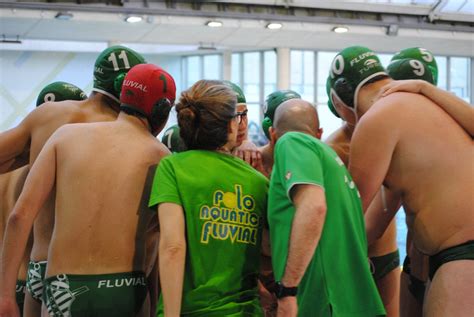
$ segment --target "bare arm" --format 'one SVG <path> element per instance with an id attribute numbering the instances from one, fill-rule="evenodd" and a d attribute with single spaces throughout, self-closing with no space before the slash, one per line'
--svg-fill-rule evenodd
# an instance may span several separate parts
<path id="1" fill-rule="evenodd" d="M 320 238 L 326 215 L 326 204 L 324 191 L 321 187 L 314 185 L 304 185 L 295 185 L 292 191 L 292 196 L 293 202 L 296 208 L 291 230 L 287 263 L 283 277 L 281 282 L 288 287 L 297 286 L 300 282 L 314 253 Z"/>
<path id="2" fill-rule="evenodd" d="M 314 185 L 301 184 L 296 186 L 291 190 L 292 200 L 296 208 L 291 229 L 287 261 L 284 273 L 281 282 L 285 287 L 294 287 L 299 284 L 314 254 L 322 232 L 326 214 L 326 204 L 324 191 L 321 187 Z M 278 304 L 277 317 L 296 317 L 298 312 L 296 297 L 291 296 L 278 299 Z"/>
<path id="3" fill-rule="evenodd" d="M 41 152 L 27 177 L 23 190 L 8 220 L 0 263 L 0 296 L 14 298 L 16 279 L 23 256 L 29 235 L 31 231 L 34 221 L 40 209 L 54 186 L 56 174 L 56 148 L 53 138 L 46 145 Z"/>
<path id="4" fill-rule="evenodd" d="M 393 113 L 377 111 L 379 109 L 374 109 L 365 114 L 359 122 L 356 128 L 351 142 L 349 166 L 349 171 L 360 192 L 363 210 L 365 212 L 382 185 L 388 171 L 394 149 L 398 141 L 398 128 L 394 119 L 387 118 L 387 115 L 394 115 Z"/>
<path id="5" fill-rule="evenodd" d="M 371 203 L 365 214 L 365 219 L 367 238 L 369 246 L 377 240 L 382 237 L 382 236 L 401 205 L 400 196 L 392 191 L 382 186 L 381 189 Z M 381 194 L 383 190 L 384 194 Z"/>
<path id="6" fill-rule="evenodd" d="M 184 275 L 186 250 L 185 229 L 185 222 L 183 210 L 181 206 L 173 203 L 161 203 L 158 207 L 158 212 L 160 227 L 159 258 L 159 270 L 163 299 L 165 316 L 176 317 L 180 315 Z"/>
<path id="7" fill-rule="evenodd" d="M 28 157 L 30 141 L 30 132 L 28 116 L 16 127 L 0 133 L 0 173 L 6 173 L 24 165 L 28 164 Z"/>
<path id="8" fill-rule="evenodd" d="M 430 99 L 445 111 L 464 129 L 474 138 L 474 107 L 452 93 L 439 88 L 423 80 L 404 80 L 402 81 L 394 81 L 382 88 L 384 92 L 382 96 L 385 96 L 397 91 L 404 91 L 416 93 L 420 93 Z"/>

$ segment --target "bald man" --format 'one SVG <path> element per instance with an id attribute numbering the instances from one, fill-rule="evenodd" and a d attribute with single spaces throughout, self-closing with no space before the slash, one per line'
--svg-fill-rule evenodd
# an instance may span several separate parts
<path id="1" fill-rule="evenodd" d="M 277 284 L 278 316 L 342 316 L 361 317 L 385 315 L 385 311 L 370 272 L 367 260 L 367 242 L 361 205 L 357 190 L 342 161 L 331 148 L 316 138 L 319 126 L 316 109 L 308 102 L 296 98 L 282 103 L 276 110 L 273 127 L 269 129 L 275 157 L 270 183 L 268 219 L 272 252 L 272 261 Z"/>
<path id="2" fill-rule="evenodd" d="M 414 245 L 422 252 L 430 256 L 430 287 L 425 298 L 423 315 L 428 316 L 470 316 L 474 308 L 474 296 L 472 292 L 474 281 L 474 229 L 473 204 L 474 172 L 472 168 L 474 145 L 472 139 L 452 118 L 429 99 L 419 94 L 399 92 L 381 98 L 381 88 L 392 81 L 380 67 L 380 62 L 374 53 L 363 47 L 343 49 L 334 59 L 331 69 L 333 94 L 343 101 L 342 107 L 336 111 L 348 121 L 357 123 L 352 140 L 350 154 L 350 171 L 361 194 L 363 208 L 367 209 L 381 185 L 385 185 L 401 198 L 406 212 L 407 224 L 412 232 Z M 367 224 L 368 243 L 381 235 L 394 216 L 395 212 L 377 213 Z"/>
<path id="3" fill-rule="evenodd" d="M 119 107 L 119 97 L 121 86 L 117 87 L 116 83 L 121 81 L 130 68 L 145 61 L 141 55 L 132 50 L 122 46 L 112 46 L 103 51 L 98 57 L 94 66 L 94 85 L 92 94 L 86 100 L 76 101 L 69 100 L 58 102 L 45 102 L 26 116 L 18 126 L 4 132 L 0 133 L 0 161 L 1 171 L 5 172 L 19 165 L 28 163 L 32 166 L 49 137 L 61 126 L 71 123 L 80 123 L 112 121 L 117 118 Z M 40 314 L 43 285 L 43 278 L 45 273 L 48 249 L 54 222 L 54 194 L 46 199 L 33 228 L 34 239 L 28 271 L 27 284 L 27 293 L 25 299 L 25 316 L 36 316 Z M 50 100 L 49 95 L 45 95 L 37 101 Z M 118 65 L 114 65 L 113 59 L 120 56 Z M 19 163 L 26 155 L 29 159 Z"/>

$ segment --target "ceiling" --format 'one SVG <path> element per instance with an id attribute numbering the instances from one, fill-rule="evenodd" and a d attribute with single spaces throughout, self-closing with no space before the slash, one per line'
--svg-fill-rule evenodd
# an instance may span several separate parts
<path id="1" fill-rule="evenodd" d="M 380 52 L 395 52 L 402 47 L 423 46 L 437 54 L 474 56 L 474 1 L 391 0 L 329 1 L 306 0 L 214 1 L 165 1 L 137 0 L 121 1 L 117 0 L 101 1 L 88 0 L 72 1 L 1 1 L 0 6 L 0 34 L 6 42 L 17 40 L 22 43 L 0 43 L 0 49 L 30 50 L 70 50 L 101 51 L 105 45 L 112 43 L 131 43 L 142 46 L 142 50 L 159 53 L 184 53 L 195 50 L 200 46 L 213 47 L 219 50 L 251 50 L 265 48 L 287 47 L 306 49 L 337 50 L 349 45 L 365 45 Z M 135 13 L 145 18 L 142 22 L 131 24 L 124 21 L 125 17 Z M 332 30 L 337 24 L 349 27 L 349 33 L 335 34 Z M 219 28 L 210 28 L 204 24 L 211 19 L 217 19 L 224 24 Z M 265 27 L 271 21 L 278 21 L 284 26 L 278 30 L 270 30 Z M 68 20 L 56 19 L 58 12 L 70 13 L 72 17 Z M 395 36 L 387 36 L 387 28 L 393 24 L 397 31 Z"/>

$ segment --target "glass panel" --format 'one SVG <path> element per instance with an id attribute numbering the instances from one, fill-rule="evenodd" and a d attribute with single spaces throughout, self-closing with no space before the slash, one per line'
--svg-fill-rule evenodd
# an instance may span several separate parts
<path id="1" fill-rule="evenodd" d="M 254 103 L 247 104 L 248 110 L 248 136 L 251 141 L 258 146 L 263 145 L 267 143 L 266 136 L 265 138 L 262 128 L 261 130 L 260 108 L 260 104 Z"/>
<path id="2" fill-rule="evenodd" d="M 260 103 L 260 52 L 252 52 L 243 54 L 244 80 L 243 88 L 246 99 L 248 103 Z"/>
<path id="3" fill-rule="evenodd" d="M 238 53 L 234 53 L 233 55 L 232 53 L 231 64 L 231 81 L 236 84 L 240 86 L 242 78 L 241 77 L 241 62 L 242 54 Z"/>
<path id="4" fill-rule="evenodd" d="M 382 64 L 382 66 L 386 68 L 390 63 L 391 57 L 392 59 L 393 54 L 377 54 Z"/>
<path id="5" fill-rule="evenodd" d="M 447 89 L 447 58 L 443 56 L 435 56 L 438 68 L 438 82 L 437 86 L 445 90 Z"/>
<path id="6" fill-rule="evenodd" d="M 305 101 L 306 100 L 312 102 L 314 101 L 314 55 L 315 53 L 311 51 L 302 51 L 292 50 L 290 56 L 291 75 L 290 80 L 290 89 L 291 89 L 299 93 Z"/>
<path id="7" fill-rule="evenodd" d="M 303 80 L 302 72 L 303 73 L 302 67 L 303 55 L 303 51 L 300 51 L 292 50 L 290 54 L 290 68 L 291 70 L 290 81 L 292 85 L 301 85 Z"/>
<path id="8" fill-rule="evenodd" d="M 191 86 L 197 81 L 201 79 L 201 71 L 200 56 L 188 56 L 190 57 L 186 57 L 186 87 L 184 88 L 188 88 Z"/>
<path id="9" fill-rule="evenodd" d="M 468 103 L 470 98 L 469 90 L 470 68 L 470 58 L 454 57 L 450 58 L 450 91 L 454 93 L 459 97 L 463 99 Z"/>
<path id="10" fill-rule="evenodd" d="M 317 100 L 317 104 L 327 104 L 328 98 L 326 91 L 326 81 L 329 74 L 329 70 L 333 59 L 338 52 L 318 52 L 317 78 L 318 91 Z"/>
<path id="11" fill-rule="evenodd" d="M 275 51 L 267 51 L 265 52 L 264 53 L 264 83 L 267 84 L 275 84 L 276 86 L 277 80 L 277 57 Z"/>
<path id="12" fill-rule="evenodd" d="M 204 59 L 203 64 L 204 62 L 203 69 L 203 78 L 206 79 L 215 79 L 219 80 L 222 79 L 222 75 L 221 66 L 222 60 L 220 55 L 206 55 L 202 58 Z"/>

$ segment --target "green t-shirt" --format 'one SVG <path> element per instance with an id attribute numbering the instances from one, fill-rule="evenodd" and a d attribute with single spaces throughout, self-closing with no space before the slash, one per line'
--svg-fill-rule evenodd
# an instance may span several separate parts
<path id="1" fill-rule="evenodd" d="M 362 209 L 358 191 L 343 163 L 331 148 L 310 135 L 297 132 L 289 132 L 279 139 L 275 148 L 275 162 L 270 180 L 268 215 L 271 242 L 273 267 L 276 281 L 281 281 L 286 266 L 291 228 L 295 210 L 289 195 L 291 188 L 298 184 L 313 184 L 323 188 L 326 196 L 327 211 L 321 237 L 314 255 L 299 286 L 298 296 L 299 316 L 319 316 L 369 317 L 386 314 L 369 269 L 367 253 L 367 243 Z"/>
<path id="2" fill-rule="evenodd" d="M 165 157 L 160 163 L 156 172 L 149 204 L 151 207 L 164 202 L 176 203 L 183 207 L 185 216 L 187 249 L 181 313 L 187 316 L 262 316 L 257 289 L 257 278 L 259 270 L 263 221 L 266 211 L 268 180 L 244 161 L 232 156 L 212 151 L 192 150 Z M 161 299 L 157 315 L 163 315 L 163 309 Z"/>

